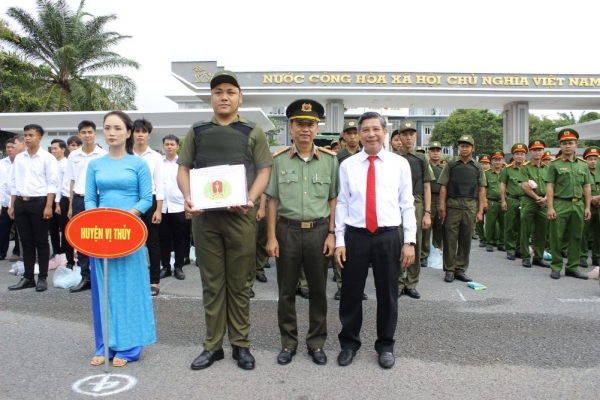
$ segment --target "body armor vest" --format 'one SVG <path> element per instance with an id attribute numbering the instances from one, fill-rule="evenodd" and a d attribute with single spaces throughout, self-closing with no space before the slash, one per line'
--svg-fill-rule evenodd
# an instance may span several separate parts
<path id="1" fill-rule="evenodd" d="M 461 161 L 452 160 L 449 163 L 450 180 L 448 184 L 448 197 L 462 197 L 477 198 L 478 193 L 478 180 L 481 167 L 479 163 L 475 162 L 465 163 Z"/>
<path id="2" fill-rule="evenodd" d="M 410 166 L 411 170 L 413 193 L 413 195 L 424 195 L 424 185 L 423 181 L 425 170 L 424 172 L 425 164 L 425 156 L 420 153 L 407 153 L 402 155 L 408 162 Z"/>
<path id="3" fill-rule="evenodd" d="M 194 168 L 199 168 L 216 166 L 221 165 L 231 165 L 244 164 L 246 169 L 248 188 L 249 189 L 255 178 L 255 174 L 253 161 L 247 146 L 248 139 L 255 124 L 249 121 L 238 121 L 226 126 L 222 126 L 215 124 L 210 121 L 204 121 L 194 125 L 196 152 L 194 163 Z"/>
<path id="4" fill-rule="evenodd" d="M 430 182 L 431 188 L 431 193 L 434 194 L 439 194 L 441 186 L 438 182 L 439 176 L 440 176 L 442 171 L 443 171 L 443 167 L 441 165 L 433 166 L 432 164 L 432 169 L 434 173 L 435 179 L 434 181 Z"/>

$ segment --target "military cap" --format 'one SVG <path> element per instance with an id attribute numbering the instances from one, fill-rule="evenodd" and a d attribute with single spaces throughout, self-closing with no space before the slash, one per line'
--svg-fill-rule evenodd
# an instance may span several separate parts
<path id="1" fill-rule="evenodd" d="M 465 143 L 469 144 L 474 146 L 474 140 L 472 136 L 470 135 L 462 135 L 458 140 L 458 144 Z"/>
<path id="2" fill-rule="evenodd" d="M 504 157 L 504 153 L 501 151 L 495 151 L 492 155 L 492 159 L 498 158 L 503 159 Z"/>
<path id="3" fill-rule="evenodd" d="M 442 149 L 442 146 L 440 142 L 438 141 L 432 141 L 434 142 L 430 142 L 429 149 Z"/>
<path id="4" fill-rule="evenodd" d="M 538 149 L 545 149 L 546 145 L 544 141 L 540 139 L 531 139 L 529 143 L 529 150 Z"/>
<path id="5" fill-rule="evenodd" d="M 591 146 L 586 149 L 583 154 L 583 158 L 585 159 L 590 156 L 600 156 L 600 148 L 596 146 Z"/>
<path id="6" fill-rule="evenodd" d="M 293 102 L 287 107 L 286 111 L 286 115 L 289 121 L 296 120 L 301 121 L 316 122 L 320 121 L 323 116 L 325 111 L 322 105 L 316 101 L 309 99 L 301 99 Z"/>
<path id="7" fill-rule="evenodd" d="M 567 129 L 563 129 L 559 132 L 557 136 L 559 141 L 574 140 L 580 139 L 579 138 L 579 134 L 575 130 L 568 128 Z"/>
<path id="8" fill-rule="evenodd" d="M 552 156 L 551 151 L 547 150 L 548 151 L 545 151 L 541 159 L 541 160 L 545 160 L 551 158 Z"/>
<path id="9" fill-rule="evenodd" d="M 485 154 L 481 154 L 479 158 L 479 162 L 481 163 L 482 162 L 491 163 L 491 161 L 489 155 Z"/>
<path id="10" fill-rule="evenodd" d="M 358 129 L 358 121 L 356 120 L 346 120 L 344 123 L 343 132 L 344 132 L 350 129 Z"/>
<path id="11" fill-rule="evenodd" d="M 443 165 L 447 164 L 447 160 L 443 160 L 439 163 Z"/>
<path id="12" fill-rule="evenodd" d="M 425 149 L 421 146 L 417 146 L 415 150 L 417 152 L 419 152 L 425 154 Z"/>
<path id="13" fill-rule="evenodd" d="M 516 152 L 523 152 L 527 153 L 528 149 L 527 150 L 527 145 L 523 143 L 515 143 L 511 148 L 511 153 L 513 154 Z"/>
<path id="14" fill-rule="evenodd" d="M 400 133 L 406 130 L 411 130 L 416 131 L 416 123 L 412 121 L 406 120 L 404 122 L 403 120 L 398 130 Z"/>
<path id="15" fill-rule="evenodd" d="M 212 89 L 216 86 L 222 83 L 229 83 L 239 88 L 240 88 L 237 78 L 236 74 L 227 70 L 223 70 L 216 73 L 212 78 L 210 82 L 210 88 Z"/>

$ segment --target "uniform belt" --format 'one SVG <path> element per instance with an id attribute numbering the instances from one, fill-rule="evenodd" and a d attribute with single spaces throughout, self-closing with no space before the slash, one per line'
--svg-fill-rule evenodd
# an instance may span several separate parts
<path id="1" fill-rule="evenodd" d="M 380 227 L 373 233 L 369 231 L 365 228 L 360 228 L 348 225 L 346 226 L 347 230 L 349 230 L 366 234 L 371 236 L 373 235 L 377 235 L 386 232 L 399 229 L 397 228 L 399 227 Z"/>
<path id="2" fill-rule="evenodd" d="M 280 222 L 288 226 L 298 227 L 304 229 L 311 229 L 321 225 L 328 224 L 329 222 L 327 218 L 321 218 L 316 220 L 310 221 L 299 221 L 288 219 L 284 217 L 279 217 L 279 222 Z"/>
<path id="3" fill-rule="evenodd" d="M 42 199 L 46 200 L 47 198 L 47 196 L 35 196 L 31 197 L 23 196 L 17 196 L 18 199 L 23 201 L 27 201 L 42 200 Z"/>
<path id="4" fill-rule="evenodd" d="M 508 194 L 508 197 L 515 199 L 519 199 L 523 196 L 519 195 L 512 195 Z"/>
<path id="5" fill-rule="evenodd" d="M 574 198 L 555 198 L 557 199 L 565 201 L 569 201 L 575 203 L 575 202 L 579 202 L 581 199 L 582 198 L 578 198 L 572 197 Z"/>
<path id="6" fill-rule="evenodd" d="M 83 194 L 79 194 L 74 192 L 74 196 L 78 196 L 83 198 L 86 196 Z"/>

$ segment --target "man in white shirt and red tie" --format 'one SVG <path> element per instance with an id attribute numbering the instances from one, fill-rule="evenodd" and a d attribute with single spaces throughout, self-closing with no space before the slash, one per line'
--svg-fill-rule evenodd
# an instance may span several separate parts
<path id="1" fill-rule="evenodd" d="M 416 224 L 411 172 L 408 161 L 399 155 L 387 151 L 383 146 L 387 132 L 385 119 L 375 112 L 366 112 L 358 120 L 358 132 L 364 149 L 340 165 L 338 199 L 335 211 L 336 260 L 342 267 L 342 293 L 339 311 L 342 329 L 338 336 L 342 350 L 338 356 L 338 365 L 345 366 L 351 364 L 357 350 L 361 347 L 360 334 L 362 323 L 362 298 L 369 266 L 372 266 L 376 290 L 377 304 L 377 339 L 374 346 L 379 356 L 379 365 L 383 368 L 390 368 L 395 364 L 394 349 L 394 336 L 397 324 L 399 260 L 402 268 L 408 268 L 415 260 Z M 400 225 L 403 230 L 404 245 L 400 243 L 398 231 Z"/>
<path id="2" fill-rule="evenodd" d="M 31 124 L 24 127 L 24 134 L 27 151 L 17 155 L 9 177 L 9 185 L 11 189 L 11 205 L 8 211 L 9 216 L 14 219 L 21 238 L 25 272 L 20 282 L 9 287 L 9 290 L 18 290 L 35 287 L 38 292 L 47 290 L 47 280 L 50 253 L 48 238 L 48 228 L 53 209 L 54 199 L 59 186 L 58 177 L 58 163 L 52 155 L 40 147 L 41 140 L 45 132 L 41 125 Z M 34 276 L 34 268 L 36 260 L 36 255 L 39 263 L 39 272 L 37 285 Z"/>

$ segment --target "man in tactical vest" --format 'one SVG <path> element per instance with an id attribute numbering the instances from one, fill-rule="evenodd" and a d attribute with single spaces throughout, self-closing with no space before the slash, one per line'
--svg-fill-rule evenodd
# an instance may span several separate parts
<path id="1" fill-rule="evenodd" d="M 558 134 L 562 154 L 550 164 L 546 177 L 546 187 L 550 236 L 550 251 L 552 256 L 551 269 L 551 279 L 559 279 L 563 266 L 562 249 L 566 243 L 568 258 L 565 268 L 565 275 L 576 278 L 587 280 L 588 276 L 579 272 L 580 252 L 584 220 L 591 220 L 591 188 L 592 178 L 586 162 L 575 156 L 579 135 L 575 130 L 567 128 L 561 130 Z"/>
<path id="2" fill-rule="evenodd" d="M 437 181 L 442 185 L 440 192 L 440 217 L 444 226 L 443 265 L 445 273 L 445 282 L 451 283 L 456 279 L 466 283 L 472 281 L 466 274 L 469 264 L 470 246 L 475 224 L 483 219 L 483 211 L 486 206 L 486 181 L 484 172 L 480 164 L 471 157 L 475 148 L 474 141 L 471 135 L 463 135 L 458 139 L 459 158 L 448 162 Z"/>
<path id="3" fill-rule="evenodd" d="M 203 352 L 191 364 L 193 370 L 208 368 L 213 362 L 225 358 L 222 346 L 225 331 L 229 331 L 229 339 L 233 349 L 232 355 L 241 369 L 254 369 L 255 361 L 250 352 L 249 329 L 249 289 L 247 282 L 255 277 L 255 246 L 256 202 L 267 186 L 270 176 L 272 159 L 265 133 L 260 126 L 238 115 L 238 110 L 242 102 L 242 94 L 236 75 L 229 71 L 218 71 L 210 81 L 211 103 L 214 113 L 212 119 L 194 124 L 186 136 L 179 158 L 178 185 L 185 198 L 185 210 L 193 215 L 192 228 L 198 263 L 202 279 L 206 329 Z M 246 206 L 229 207 L 225 210 L 206 211 L 195 208 L 190 191 L 190 169 L 210 166 L 242 164 L 246 167 L 248 198 Z"/>
<path id="4" fill-rule="evenodd" d="M 409 268 L 400 270 L 399 283 L 399 298 L 403 293 L 412 298 L 419 299 L 420 295 L 416 289 L 419 279 L 421 265 L 420 260 L 422 244 L 422 229 L 428 229 L 431 225 L 431 193 L 430 182 L 435 179 L 434 173 L 429 165 L 429 161 L 426 156 L 422 153 L 415 151 L 415 146 L 417 139 L 416 125 L 413 121 L 405 120 L 401 124 L 398 130 L 401 144 L 398 154 L 405 158 L 408 162 L 411 168 L 411 172 L 417 230 L 415 254 L 415 261 Z M 399 227 L 399 232 L 401 236 L 400 241 L 403 244 L 403 229 Z M 406 277 L 404 274 L 406 270 Z"/>
<path id="5" fill-rule="evenodd" d="M 532 264 L 547 268 L 551 265 L 543 259 L 543 255 L 545 248 L 547 224 L 548 226 L 546 203 L 546 185 L 545 180 L 547 171 L 547 167 L 541 162 L 545 147 L 545 141 L 538 139 L 532 139 L 529 144 L 529 151 L 531 156 L 531 160 L 523 165 L 520 170 L 519 181 L 525 194 L 521 199 L 520 224 L 520 247 L 523 267 L 531 268 L 532 262 L 530 261 L 529 244 L 529 239 L 531 234 L 534 254 Z"/>
<path id="6" fill-rule="evenodd" d="M 421 267 L 427 267 L 427 259 L 430 253 L 430 246 L 431 242 L 435 248 L 442 249 L 443 238 L 442 237 L 442 224 L 439 215 L 439 208 L 440 204 L 439 200 L 440 186 L 438 180 L 444 167 L 440 163 L 442 152 L 442 148 L 441 143 L 437 141 L 432 141 L 429 147 L 429 160 L 431 168 L 434 174 L 435 179 L 430 182 L 431 194 L 431 226 L 427 229 L 423 229 L 421 252 Z M 431 235 L 433 231 L 433 239 L 431 240 Z"/>
<path id="7" fill-rule="evenodd" d="M 521 199 L 524 193 L 519 181 L 520 170 L 525 161 L 527 150 L 527 145 L 523 143 L 515 143 L 511 149 L 513 156 L 513 161 L 504 168 L 500 176 L 501 185 L 500 190 L 502 209 L 505 213 L 504 217 L 505 231 L 505 243 L 507 255 L 507 259 L 512 260 L 516 258 L 521 257 L 519 241 L 520 236 L 519 232 L 520 228 L 520 213 Z"/>
<path id="8" fill-rule="evenodd" d="M 356 120 L 347 120 L 344 124 L 343 132 L 342 133 L 342 137 L 346 143 L 344 148 L 337 152 L 337 158 L 339 163 L 343 162 L 347 158 L 361 150 L 360 149 L 360 144 L 359 137 L 357 129 L 358 125 Z"/>
<path id="9" fill-rule="evenodd" d="M 486 251 L 493 252 L 493 246 L 497 246 L 498 250 L 504 251 L 504 215 L 501 209 L 500 194 L 500 176 L 503 168 L 502 165 L 504 158 L 504 153 L 501 151 L 495 151 L 492 155 L 491 161 L 492 167 L 489 171 L 485 171 L 485 175 L 487 184 L 486 190 L 487 204 L 485 228 Z"/>

